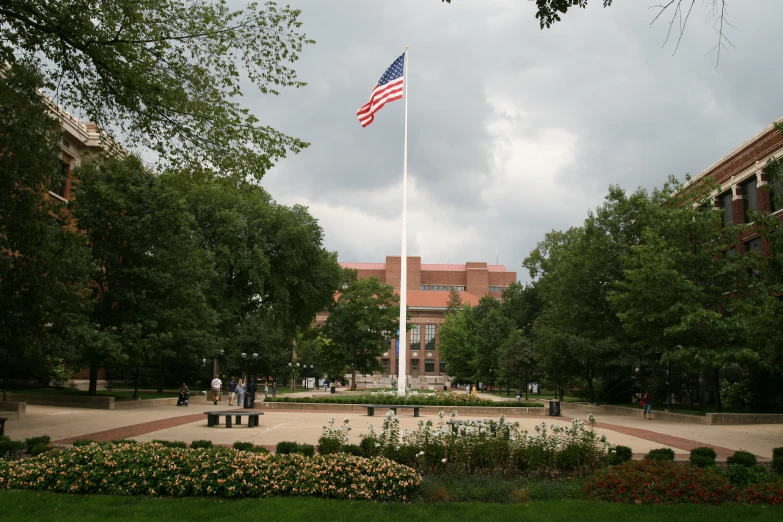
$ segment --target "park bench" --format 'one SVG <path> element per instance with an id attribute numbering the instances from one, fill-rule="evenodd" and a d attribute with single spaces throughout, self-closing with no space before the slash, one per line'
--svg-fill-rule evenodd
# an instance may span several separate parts
<path id="1" fill-rule="evenodd" d="M 399 408 L 404 409 L 408 408 L 412 408 L 414 412 L 414 417 L 419 417 L 419 409 L 424 406 L 418 405 L 364 405 L 362 406 L 368 410 L 367 415 L 370 416 L 374 416 L 375 408 L 387 408 L 397 414 L 397 409 Z"/>
<path id="2" fill-rule="evenodd" d="M 259 416 L 264 414 L 263 412 L 249 411 L 208 411 L 204 413 L 207 415 L 208 427 L 219 426 L 219 416 L 225 416 L 225 428 L 232 428 L 232 422 L 231 417 L 234 416 L 236 425 L 241 425 L 241 417 L 246 416 L 248 417 L 248 427 L 250 428 L 259 426 Z"/>

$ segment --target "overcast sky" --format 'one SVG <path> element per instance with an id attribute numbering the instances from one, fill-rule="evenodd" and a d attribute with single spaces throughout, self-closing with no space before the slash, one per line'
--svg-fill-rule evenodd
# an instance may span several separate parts
<path id="1" fill-rule="evenodd" d="M 723 51 L 716 70 L 714 54 L 707 54 L 717 41 L 698 1 L 676 56 L 671 45 L 662 48 L 667 27 L 665 21 L 651 26 L 653 0 L 624 0 L 605 10 L 597 0 L 585 10 L 574 9 L 550 30 L 539 30 L 533 2 L 521 0 L 454 0 L 451 5 L 435 0 L 291 0 L 291 5 L 302 10 L 303 30 L 318 43 L 305 49 L 295 69 L 308 86 L 273 97 L 247 92 L 243 101 L 264 123 L 312 143 L 310 148 L 279 163 L 261 182 L 281 204 L 306 204 L 325 230 L 326 248 L 338 251 L 340 261 L 379 262 L 400 253 L 403 128 L 403 100 L 385 106 L 368 128 L 361 127 L 355 114 L 383 72 L 409 46 L 408 253 L 427 263 L 495 262 L 496 258 L 523 281 L 530 279 L 520 264 L 548 231 L 582 224 L 588 209 L 600 204 L 611 183 L 629 190 L 660 186 L 669 174 L 698 173 L 783 115 L 783 40 L 779 35 L 779 21 L 783 19 L 783 0 L 732 1 L 728 36 L 737 48 Z"/>

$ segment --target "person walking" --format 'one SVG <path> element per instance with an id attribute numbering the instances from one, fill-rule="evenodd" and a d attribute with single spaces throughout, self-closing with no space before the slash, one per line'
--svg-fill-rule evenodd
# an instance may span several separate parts
<path id="1" fill-rule="evenodd" d="M 648 418 L 647 415 L 649 414 L 649 420 L 652 420 L 651 409 L 651 404 L 652 400 L 649 391 L 647 391 L 642 398 L 640 403 L 643 408 L 643 418 L 646 419 Z"/>
<path id="2" fill-rule="evenodd" d="M 236 394 L 237 384 L 234 377 L 230 377 L 230 381 L 228 384 L 229 406 L 233 406 L 233 401 Z"/>
<path id="3" fill-rule="evenodd" d="M 249 378 L 247 386 L 247 399 L 246 408 L 253 408 L 256 394 L 257 390 L 257 386 L 253 379 Z"/>
<path id="4" fill-rule="evenodd" d="M 244 380 L 240 378 L 237 383 L 237 406 L 241 407 L 244 403 L 244 397 L 246 390 L 246 384 Z"/>
<path id="5" fill-rule="evenodd" d="M 273 382 L 272 390 L 272 394 L 273 398 L 276 398 L 277 390 L 277 386 L 276 382 L 277 381 Z"/>
<path id="6" fill-rule="evenodd" d="M 265 399 L 268 398 L 269 387 L 267 382 L 264 386 L 264 391 Z"/>
<path id="7" fill-rule="evenodd" d="M 222 386 L 222 382 L 216 375 L 211 382 L 211 389 L 213 396 L 213 400 L 215 406 L 217 403 L 220 399 L 221 392 Z"/>

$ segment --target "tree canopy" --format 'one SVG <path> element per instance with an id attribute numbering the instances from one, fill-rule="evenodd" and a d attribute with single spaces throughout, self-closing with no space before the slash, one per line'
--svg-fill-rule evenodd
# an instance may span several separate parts
<path id="1" fill-rule="evenodd" d="M 209 166 L 219 173 L 259 178 L 279 159 L 308 145 L 263 124 L 238 102 L 249 83 L 261 93 L 279 95 L 279 88 L 304 86 L 291 67 L 306 44 L 313 42 L 300 32 L 299 10 L 278 7 L 274 2 L 250 3 L 243 9 L 232 10 L 225 1 L 197 0 L 71 0 L 67 2 L 8 0 L 0 3 L 0 63 L 34 63 L 42 72 L 42 84 L 58 103 L 74 111 L 81 111 L 101 128 L 114 133 L 126 143 L 150 148 L 166 166 Z"/>

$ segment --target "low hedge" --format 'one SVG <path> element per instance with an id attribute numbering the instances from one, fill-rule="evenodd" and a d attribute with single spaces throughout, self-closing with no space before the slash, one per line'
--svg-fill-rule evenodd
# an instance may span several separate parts
<path id="1" fill-rule="evenodd" d="M 649 451 L 645 456 L 645 459 L 651 461 L 674 461 L 675 455 L 674 451 L 669 448 L 658 448 Z"/>
<path id="2" fill-rule="evenodd" d="M 466 402 L 446 400 L 439 400 L 434 398 L 414 397 L 401 398 L 385 397 L 347 396 L 341 397 L 307 398 L 287 397 L 267 398 L 264 402 L 301 403 L 328 404 L 346 404 L 363 405 L 367 404 L 386 405 L 410 405 L 454 407 L 459 406 L 504 407 L 522 407 L 543 408 L 544 404 L 536 402 L 527 402 L 480 400 Z"/>
<path id="3" fill-rule="evenodd" d="M 203 496 L 242 498 L 281 495 L 386 501 L 407 500 L 420 485 L 422 478 L 416 471 L 383 458 L 368 459 L 345 455 L 306 457 L 299 455 L 265 455 L 225 448 L 209 449 L 166 448 L 159 444 L 144 443 L 133 446 L 96 445 L 66 448 L 35 457 L 0 465 L 0 489 L 24 489 L 64 493 L 168 496 L 184 497 Z"/>
<path id="4" fill-rule="evenodd" d="M 725 476 L 714 469 L 683 465 L 672 462 L 643 460 L 644 461 L 630 461 L 618 466 L 609 467 L 598 471 L 588 479 L 583 488 L 587 499 L 626 503 L 657 504 L 689 503 L 696 504 L 718 504 L 736 499 L 729 481 Z"/>
<path id="5" fill-rule="evenodd" d="M 773 448 L 773 453 L 772 468 L 779 474 L 783 475 L 783 447 Z"/>
<path id="6" fill-rule="evenodd" d="M 698 447 L 691 450 L 689 459 L 691 464 L 700 467 L 705 467 L 714 466 L 716 462 L 717 454 L 713 447 Z"/>
<path id="7" fill-rule="evenodd" d="M 732 455 L 727 458 L 727 465 L 739 465 L 743 466 L 747 468 L 751 468 L 757 464 L 757 460 L 756 456 L 752 453 L 744 450 L 739 450 Z"/>

